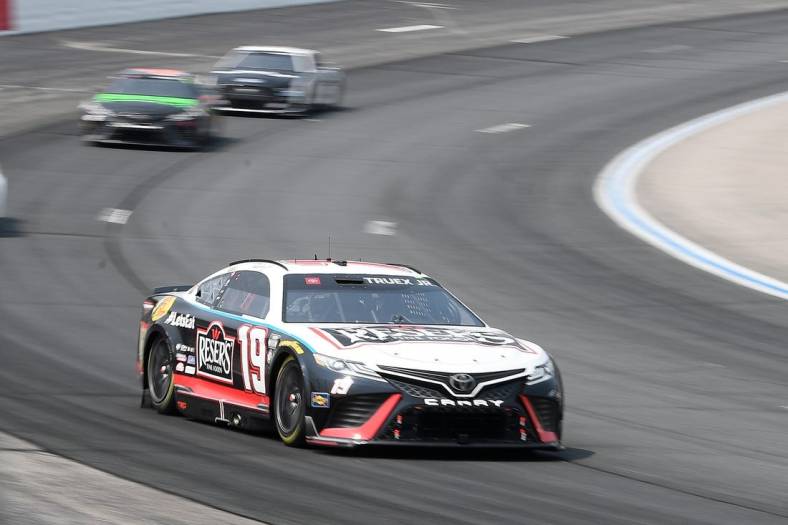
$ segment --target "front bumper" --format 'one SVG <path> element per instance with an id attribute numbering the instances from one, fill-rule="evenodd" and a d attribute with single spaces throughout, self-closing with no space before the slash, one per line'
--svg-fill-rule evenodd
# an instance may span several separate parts
<path id="1" fill-rule="evenodd" d="M 162 121 L 164 120 L 145 122 L 129 122 L 113 118 L 107 118 L 103 120 L 92 120 L 83 116 L 80 122 L 80 132 L 83 141 L 92 143 L 125 144 L 149 146 L 163 145 L 175 147 L 192 148 L 199 144 L 200 137 L 200 125 L 198 120 L 176 122 Z"/>
<path id="2" fill-rule="evenodd" d="M 217 111 L 225 113 L 254 113 L 277 114 L 296 114 L 308 111 L 309 107 L 303 96 L 294 96 L 288 92 L 283 93 L 281 90 L 255 85 L 224 84 L 220 86 L 220 92 L 228 104 L 216 107 Z"/>
<path id="3" fill-rule="evenodd" d="M 403 388 L 399 382 L 392 383 L 394 392 L 372 394 L 368 393 L 333 399 L 330 413 L 307 418 L 306 442 L 314 445 L 352 447 L 360 445 L 498 447 L 560 450 L 562 407 L 560 390 L 551 385 L 540 385 L 530 391 L 518 381 L 494 385 L 479 393 L 475 398 L 464 400 L 442 395 L 436 391 Z"/>

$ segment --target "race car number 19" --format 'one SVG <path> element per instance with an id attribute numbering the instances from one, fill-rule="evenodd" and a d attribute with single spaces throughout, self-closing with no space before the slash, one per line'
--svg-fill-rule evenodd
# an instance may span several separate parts
<path id="1" fill-rule="evenodd" d="M 265 383 L 266 349 L 268 330 L 264 328 L 245 325 L 241 325 L 238 330 L 238 337 L 241 350 L 241 361 L 244 384 L 245 389 L 260 394 L 266 394 Z"/>

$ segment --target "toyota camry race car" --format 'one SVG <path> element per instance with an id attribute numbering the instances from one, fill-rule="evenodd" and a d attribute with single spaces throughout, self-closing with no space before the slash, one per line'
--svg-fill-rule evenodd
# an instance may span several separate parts
<path id="1" fill-rule="evenodd" d="M 80 104 L 80 127 L 83 140 L 89 143 L 120 143 L 195 148 L 205 145 L 210 139 L 214 120 L 213 111 L 215 104 L 220 100 L 217 96 L 209 94 L 196 84 L 194 76 L 178 70 L 158 69 L 128 69 L 114 77 L 105 91 L 96 95 L 90 100 Z"/>
<path id="2" fill-rule="evenodd" d="M 345 92 L 345 74 L 337 68 L 321 66 L 319 53 L 313 50 L 285 47 L 244 46 L 233 49 L 214 66 L 209 82 L 213 84 L 229 103 L 219 109 L 225 112 L 278 113 L 305 113 L 316 107 L 340 106 Z"/>
<path id="3" fill-rule="evenodd" d="M 560 374 L 551 357 L 537 345 L 489 326 L 433 279 L 416 270 L 402 265 L 323 260 L 274 261 L 249 260 L 236 262 L 192 286 L 159 288 L 144 302 L 140 326 L 137 365 L 143 391 L 143 403 L 163 413 L 179 412 L 188 417 L 248 429 L 272 424 L 284 443 L 341 446 L 372 444 L 465 445 L 560 448 L 563 396 Z"/>

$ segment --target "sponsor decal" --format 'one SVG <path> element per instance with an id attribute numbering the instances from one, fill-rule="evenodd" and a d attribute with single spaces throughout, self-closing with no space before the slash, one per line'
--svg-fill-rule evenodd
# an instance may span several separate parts
<path id="1" fill-rule="evenodd" d="M 176 298 L 172 296 L 168 296 L 163 299 L 157 303 L 151 314 L 151 320 L 156 321 L 162 318 L 169 312 L 176 300 Z"/>
<path id="2" fill-rule="evenodd" d="M 187 361 L 186 361 L 188 365 L 195 365 L 196 363 L 196 359 L 194 355 L 188 355 L 187 357 Z"/>
<path id="3" fill-rule="evenodd" d="M 164 322 L 166 324 L 171 325 L 177 327 L 189 329 L 194 329 L 195 325 L 195 319 L 193 315 L 187 314 L 182 314 L 172 311 Z"/>
<path id="4" fill-rule="evenodd" d="M 175 368 L 176 372 L 180 372 L 181 374 L 184 370 L 184 363 L 182 362 L 178 362 Z"/>
<path id="5" fill-rule="evenodd" d="M 323 329 L 321 330 L 333 337 L 338 343 L 345 347 L 357 344 L 368 344 L 402 342 L 444 342 L 471 343 L 489 346 L 519 346 L 514 338 L 505 333 L 455 328 L 433 327 L 381 326 L 374 327 Z"/>
<path id="6" fill-rule="evenodd" d="M 313 392 L 311 395 L 311 406 L 314 408 L 330 408 L 330 394 L 322 392 Z"/>
<path id="7" fill-rule="evenodd" d="M 187 354 L 194 354 L 195 352 L 195 348 L 181 343 L 177 343 L 176 346 L 176 350 L 177 352 L 181 352 Z"/>
<path id="8" fill-rule="evenodd" d="M 184 362 L 187 360 L 187 356 L 185 354 L 181 353 L 176 353 L 176 361 L 180 362 Z"/>
<path id="9" fill-rule="evenodd" d="M 304 353 L 304 351 L 300 344 L 296 341 L 292 340 L 284 340 L 279 343 L 279 344 L 285 346 L 287 346 L 291 348 L 299 355 L 305 354 Z"/>
<path id="10" fill-rule="evenodd" d="M 199 101 L 196 99 L 189 98 L 131 94 L 119 93 L 102 93 L 95 96 L 94 99 L 97 102 L 146 102 L 179 107 L 184 108 L 198 105 Z"/>
<path id="11" fill-rule="evenodd" d="M 348 393 L 353 383 L 353 379 L 348 376 L 343 377 L 345 378 L 340 378 L 336 379 L 330 393 L 335 394 L 344 395 Z"/>
<path id="12" fill-rule="evenodd" d="M 440 406 L 463 407 L 499 407 L 503 405 L 504 401 L 502 400 L 487 400 L 481 399 L 467 400 L 437 399 L 426 398 L 423 403 L 428 406 Z"/>
<path id="13" fill-rule="evenodd" d="M 321 281 L 319 277 L 315 276 L 311 276 L 309 277 L 305 277 L 304 281 L 306 285 L 321 285 Z"/>
<path id="14" fill-rule="evenodd" d="M 208 377 L 215 380 L 227 383 L 232 383 L 232 361 L 235 338 L 227 336 L 221 322 L 214 321 L 204 330 L 198 328 L 196 341 L 197 357 L 197 375 Z"/>
<path id="15" fill-rule="evenodd" d="M 188 375 L 195 375 L 196 371 L 195 366 L 186 366 L 184 370 L 184 373 Z"/>
<path id="16" fill-rule="evenodd" d="M 380 285 L 396 285 L 419 286 L 438 286 L 431 281 L 424 279 L 414 279 L 398 277 L 363 277 L 363 279 L 367 284 Z"/>

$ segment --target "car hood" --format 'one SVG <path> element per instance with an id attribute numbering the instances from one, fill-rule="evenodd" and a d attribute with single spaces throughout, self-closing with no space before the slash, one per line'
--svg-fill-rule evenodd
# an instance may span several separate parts
<path id="1" fill-rule="evenodd" d="M 187 109 L 198 105 L 199 101 L 195 99 L 168 97 L 116 94 L 103 94 L 95 96 L 94 101 L 100 104 L 106 108 L 116 113 L 126 113 L 165 116 L 181 112 Z"/>
<path id="2" fill-rule="evenodd" d="M 501 330 L 487 327 L 389 325 L 322 325 L 302 326 L 290 331 L 318 353 L 353 361 L 359 361 L 373 367 L 392 367 L 445 372 L 489 372 L 520 369 L 530 370 L 547 359 L 547 353 L 536 344 L 517 338 Z"/>

